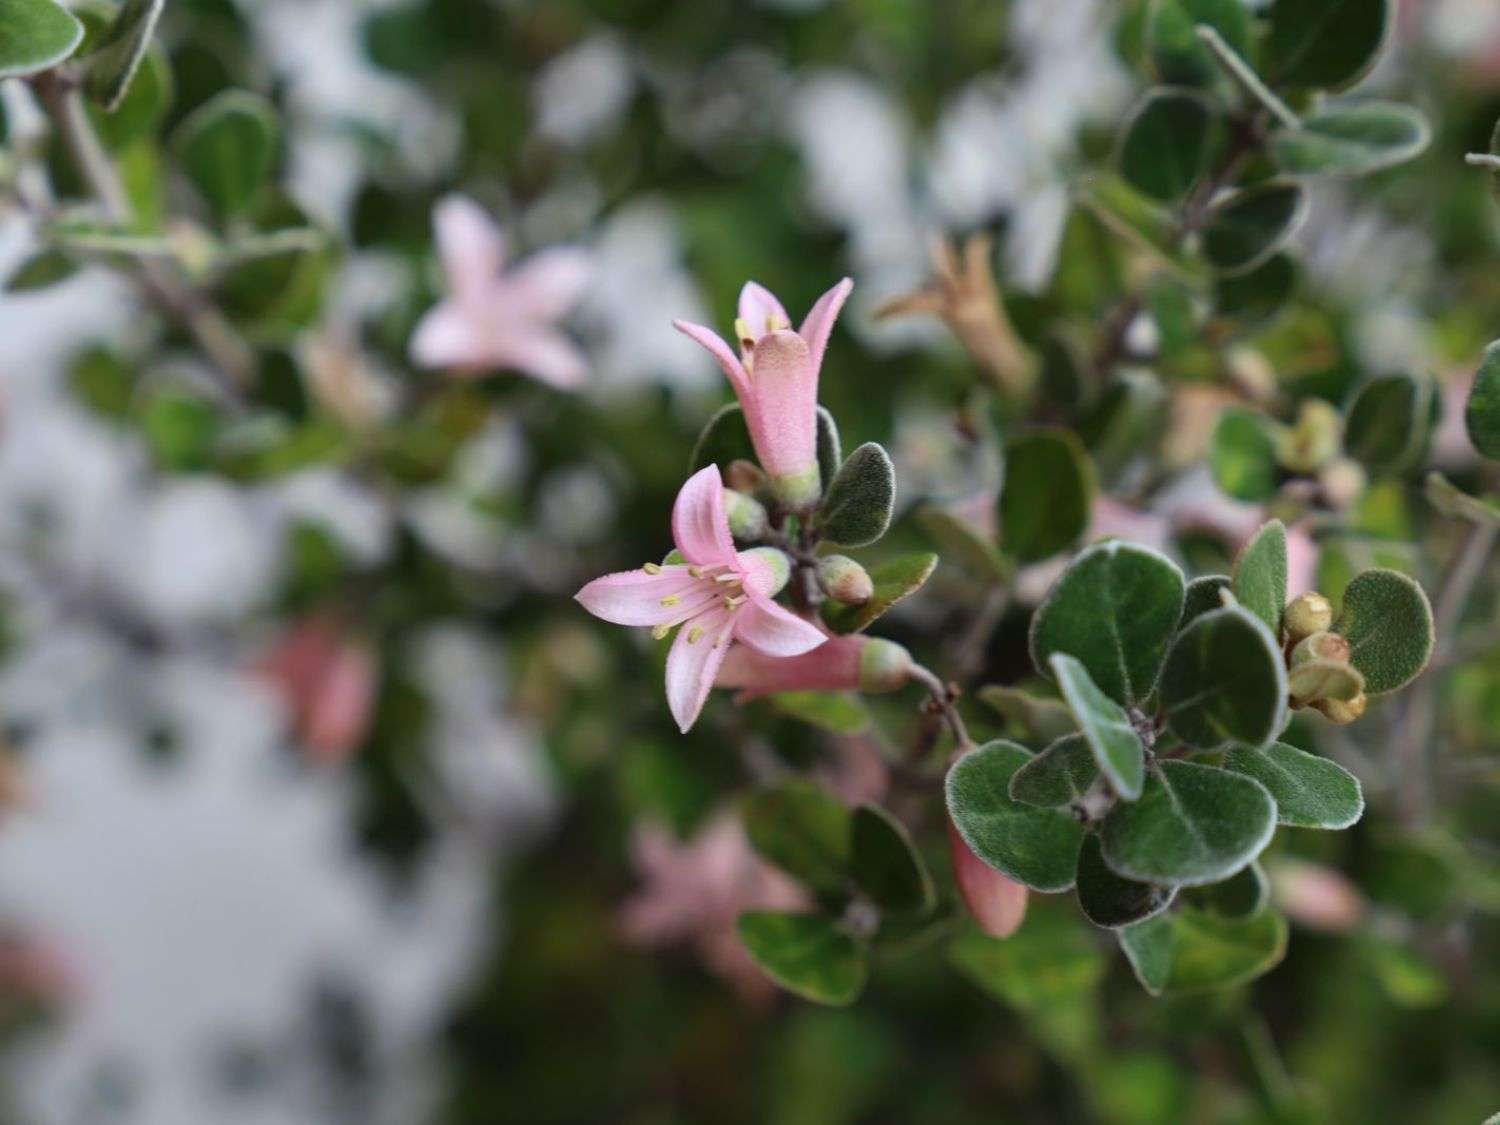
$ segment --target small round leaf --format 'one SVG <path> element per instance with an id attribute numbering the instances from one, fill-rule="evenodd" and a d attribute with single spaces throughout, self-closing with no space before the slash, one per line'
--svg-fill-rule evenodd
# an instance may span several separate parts
<path id="1" fill-rule="evenodd" d="M 1116 928 L 1136 923 L 1160 913 L 1170 905 L 1176 893 L 1176 887 L 1148 883 L 1124 878 L 1113 872 L 1103 860 L 1098 837 L 1090 833 L 1085 839 L 1080 855 L 1076 881 L 1076 892 L 1080 907 L 1087 918 L 1096 925 L 1107 928 Z"/>
<path id="2" fill-rule="evenodd" d="M 1306 198 L 1302 187 L 1292 183 L 1270 182 L 1239 190 L 1213 208 L 1203 231 L 1203 252 L 1210 265 L 1218 272 L 1226 274 L 1245 273 L 1264 263 L 1292 234 L 1304 215 Z"/>
<path id="3" fill-rule="evenodd" d="M 1065 806 L 1081 799 L 1092 784 L 1099 772 L 1093 750 L 1082 734 L 1068 734 L 1059 738 L 1018 768 L 1011 779 L 1009 792 L 1013 800 L 1038 807 L 1053 808 Z"/>
<path id="4" fill-rule="evenodd" d="M 873 805 L 860 805 L 854 812 L 851 825 L 851 870 L 855 883 L 881 910 L 902 913 L 926 912 L 935 904 L 935 893 L 931 879 L 905 828 L 885 810 Z"/>
<path id="5" fill-rule="evenodd" d="M 1266 421 L 1256 412 L 1230 406 L 1221 413 L 1210 440 L 1209 461 L 1214 480 L 1223 491 L 1235 499 L 1255 501 L 1268 499 L 1276 490 L 1278 472 L 1275 443 Z"/>
<path id="6" fill-rule="evenodd" d="M 1492 460 L 1500 460 L 1500 340 L 1487 346 L 1470 392 L 1465 413 L 1465 423 L 1470 441 L 1481 455 Z"/>
<path id="7" fill-rule="evenodd" d="M 1280 742 L 1276 742 L 1262 750 L 1231 748 L 1225 756 L 1224 768 L 1257 780 L 1269 791 L 1276 803 L 1278 822 L 1289 826 L 1324 829 L 1344 829 L 1355 823 L 1363 812 L 1364 804 L 1359 781 L 1336 763 Z"/>
<path id="8" fill-rule="evenodd" d="M 1230 606 L 1202 614 L 1187 625 L 1173 645 L 1162 674 L 1160 696 L 1171 732 L 1183 741 L 1200 750 L 1218 749 L 1236 743 L 1260 747 L 1274 739 L 1284 725 L 1288 690 L 1282 654 L 1273 635 L 1263 622 L 1239 606 Z"/>
<path id="9" fill-rule="evenodd" d="M 83 38 L 84 26 L 67 10 L 52 0 L 0 0 L 0 79 L 23 76 L 49 69 L 69 57 Z"/>
<path id="10" fill-rule="evenodd" d="M 862 444 L 851 453 L 829 485 L 816 519 L 823 538 L 834 544 L 847 547 L 866 546 L 880 539 L 889 527 L 894 507 L 896 482 L 894 466 L 888 454 L 878 443 Z"/>
<path id="11" fill-rule="evenodd" d="M 1264 46 L 1263 70 L 1273 85 L 1333 89 L 1348 87 L 1368 72 L 1378 56 L 1392 20 L 1393 0 L 1275 0 L 1270 12 L 1270 30 Z"/>
<path id="12" fill-rule="evenodd" d="M 1345 588 L 1341 613 L 1334 628 L 1350 642 L 1350 663 L 1364 676 L 1366 694 L 1377 695 L 1393 692 L 1413 680 L 1429 662 L 1434 642 L 1434 627 L 1430 603 L 1420 585 L 1408 576 L 1392 569 L 1376 568 L 1359 573 Z"/>
<path id="13" fill-rule="evenodd" d="M 1068 549 L 1082 536 L 1089 522 L 1094 489 L 1094 475 L 1090 458 L 1073 432 L 1059 429 L 1038 429 L 1012 439 L 1006 447 L 1006 474 L 999 505 L 1000 538 L 1003 551 L 1024 563 L 1039 561 Z"/>
<path id="14" fill-rule="evenodd" d="M 1145 770 L 1143 744 L 1123 709 L 1092 682 L 1085 667 L 1076 659 L 1064 653 L 1053 653 L 1049 665 L 1063 695 L 1079 724 L 1081 732 L 1093 752 L 1096 762 L 1117 794 L 1125 800 L 1133 800 L 1140 796 Z"/>
<path id="15" fill-rule="evenodd" d="M 1208 102 L 1200 95 L 1187 91 L 1159 90 L 1150 92 L 1138 107 L 1126 128 L 1119 155 L 1120 172 L 1125 181 L 1146 196 L 1161 203 L 1171 204 L 1183 198 L 1206 171 L 1210 155 L 1213 118 Z"/>
<path id="16" fill-rule="evenodd" d="M 1298 128 L 1278 131 L 1270 140 L 1270 151 L 1283 172 L 1292 175 L 1363 175 L 1405 162 L 1420 154 L 1430 143 L 1431 129 L 1424 115 L 1408 106 L 1381 102 L 1366 103 L 1328 109 L 1304 119 Z"/>
<path id="17" fill-rule="evenodd" d="M 1241 552 L 1234 565 L 1232 579 L 1232 591 L 1240 605 L 1254 614 L 1267 625 L 1273 636 L 1279 635 L 1282 614 L 1286 601 L 1288 572 L 1286 530 L 1280 520 L 1271 520 L 1261 527 Z"/>

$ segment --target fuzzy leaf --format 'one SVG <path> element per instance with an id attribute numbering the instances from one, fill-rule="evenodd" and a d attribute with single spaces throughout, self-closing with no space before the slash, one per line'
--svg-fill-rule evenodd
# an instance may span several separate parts
<path id="1" fill-rule="evenodd" d="M 999 502 L 1000 544 L 1005 553 L 1024 563 L 1038 561 L 1066 550 L 1082 536 L 1089 523 L 1094 487 L 1094 475 L 1090 458 L 1073 432 L 1058 429 L 1040 429 L 1021 435 L 1006 444 L 1006 475 Z"/>
<path id="2" fill-rule="evenodd" d="M 1465 424 L 1470 441 L 1481 455 L 1492 460 L 1500 460 L 1500 341 L 1495 341 L 1486 348 L 1468 398 L 1465 414 Z"/>
<path id="3" fill-rule="evenodd" d="M 1283 172 L 1292 175 L 1363 175 L 1405 162 L 1420 154 L 1429 144 L 1432 130 L 1423 114 L 1408 106 L 1382 102 L 1368 102 L 1360 104 L 1326 109 L 1303 120 L 1299 128 L 1280 130 L 1270 138 L 1270 151 Z"/>
<path id="4" fill-rule="evenodd" d="M 49 69 L 69 57 L 83 38 L 84 26 L 67 10 L 52 0 L 0 0 L 0 79 L 28 75 Z"/>
<path id="5" fill-rule="evenodd" d="M 1126 128 L 1119 155 L 1120 172 L 1125 181 L 1149 198 L 1165 204 L 1172 204 L 1183 198 L 1206 171 L 1210 155 L 1213 116 L 1208 101 L 1196 93 L 1168 90 L 1153 90 L 1143 99 Z"/>
<path id="6" fill-rule="evenodd" d="M 758 911 L 741 914 L 736 927 L 741 941 L 758 966 L 780 986 L 804 998 L 822 1004 L 841 1006 L 852 1003 L 863 990 L 868 973 L 867 958 L 858 944 L 831 919 L 823 915 Z"/>
<path id="7" fill-rule="evenodd" d="M 1154 0 L 1148 25 L 1148 45 L 1152 61 L 1162 81 L 1174 84 L 1205 86 L 1214 82 L 1218 70 L 1196 34 L 1196 25 L 1205 24 L 1215 29 L 1230 47 L 1242 56 L 1249 53 L 1251 41 L 1251 14 L 1243 0 Z"/>
<path id="8" fill-rule="evenodd" d="M 1104 858 L 1114 872 L 1134 879 L 1178 885 L 1199 885 L 1221 881 L 1253 860 L 1270 840 L 1276 825 L 1276 805 L 1264 787 L 1247 777 L 1206 765 L 1176 760 L 1163 760 L 1150 773 L 1138 802 L 1117 804 L 1103 822 L 1100 832 Z"/>
<path id="9" fill-rule="evenodd" d="M 1153 549 L 1117 540 L 1111 540 L 1085 548 L 1070 564 L 1033 615 L 1028 639 L 1032 662 L 1043 675 L 1050 675 L 1049 659 L 1053 653 L 1066 653 L 1081 662 L 1098 688 L 1119 704 L 1136 703 L 1151 695 L 1181 615 L 1185 593 L 1184 576 L 1175 564 Z"/>
<path id="10" fill-rule="evenodd" d="M 1070 733 L 1062 736 L 1019 767 L 1011 778 L 1009 792 L 1013 800 L 1026 804 L 1046 808 L 1056 808 L 1068 805 L 1080 799 L 1092 784 L 1099 772 L 1093 749 L 1082 734 Z"/>
<path id="11" fill-rule="evenodd" d="M 1288 572 L 1286 534 L 1284 525 L 1277 519 L 1263 525 L 1241 552 L 1233 568 L 1232 590 L 1238 602 L 1267 625 L 1273 635 L 1278 637 L 1283 609 L 1286 603 Z"/>
<path id="12" fill-rule="evenodd" d="M 1098 837 L 1091 833 L 1085 838 L 1080 855 L 1076 879 L 1076 893 L 1081 910 L 1097 927 L 1116 928 L 1136 923 L 1159 913 L 1171 904 L 1176 894 L 1176 887 L 1127 879 L 1113 872 L 1104 861 Z"/>
<path id="13" fill-rule="evenodd" d="M 825 407 L 818 406 L 816 418 L 816 455 L 820 469 L 820 477 L 825 486 L 834 479 L 843 461 L 840 435 L 835 419 Z M 749 445 L 748 429 L 745 440 Z M 753 459 L 753 453 L 749 459 Z"/>
<path id="14" fill-rule="evenodd" d="M 823 605 L 823 620 L 833 632 L 842 633 L 862 631 L 896 604 L 913 594 L 923 586 L 938 564 L 938 556 L 929 552 L 902 556 L 868 569 L 875 590 L 869 601 L 859 606 L 847 606 L 828 600 Z"/>
<path id="15" fill-rule="evenodd" d="M 1248 272 L 1265 262 L 1293 233 L 1305 213 L 1305 192 L 1294 183 L 1270 182 L 1241 189 L 1213 207 L 1203 232 L 1203 252 L 1210 265 L 1219 273 L 1236 274 Z"/>
<path id="16" fill-rule="evenodd" d="M 1224 593 L 1232 591 L 1230 577 L 1222 575 L 1206 575 L 1194 579 L 1187 585 L 1182 613 L 1178 628 L 1179 632 L 1200 615 L 1225 607 Z"/>
<path id="17" fill-rule="evenodd" d="M 1222 411 L 1210 439 L 1209 462 L 1216 483 L 1225 493 L 1239 500 L 1256 501 L 1268 499 L 1276 491 L 1277 469 L 1275 442 L 1265 421 L 1257 412 L 1230 406 Z"/>
<path id="18" fill-rule="evenodd" d="M 1334 627 L 1350 644 L 1350 663 L 1364 676 L 1367 695 L 1382 695 L 1399 689 L 1417 676 L 1429 661 L 1434 643 L 1434 626 L 1430 604 L 1420 585 L 1404 573 L 1376 567 L 1358 574 L 1345 588 L 1341 613 Z"/>
<path id="19" fill-rule="evenodd" d="M 89 54 L 86 87 L 88 94 L 108 111 L 116 110 L 124 98 L 150 45 L 152 36 L 166 0 L 125 0 L 116 13 L 99 46 Z"/>
<path id="20" fill-rule="evenodd" d="M 1091 749 L 1098 765 L 1117 794 L 1126 801 L 1139 798 L 1144 778 L 1144 747 L 1124 710 L 1097 687 L 1090 678 L 1086 668 L 1075 658 L 1064 653 L 1054 653 L 1048 662 L 1064 697 L 1079 723 L 1081 732 Z"/>
<path id="21" fill-rule="evenodd" d="M 1229 987 L 1246 982 L 1272 969 L 1284 957 L 1288 929 L 1284 917 L 1268 909 L 1248 919 L 1232 919 L 1184 907 L 1119 930 L 1119 941 L 1139 980 L 1151 995 Z"/>
<path id="22" fill-rule="evenodd" d="M 738 403 L 728 403 L 715 412 L 701 430 L 690 457 L 690 473 L 715 463 L 722 469 L 735 460 L 755 461 L 754 451 L 743 412 Z"/>
<path id="23" fill-rule="evenodd" d="M 177 129 L 174 141 L 181 164 L 221 222 L 245 213 L 269 177 L 275 158 L 278 134 L 275 111 L 263 97 L 241 90 L 226 90 L 195 110 Z"/>
<path id="24" fill-rule="evenodd" d="M 1247 866 L 1226 880 L 1202 887 L 1190 889 L 1185 896 L 1189 905 L 1225 918 L 1248 918 L 1260 912 L 1269 901 L 1270 887 L 1264 871 L 1258 862 Z"/>
<path id="25" fill-rule="evenodd" d="M 1231 748 L 1225 756 L 1224 768 L 1255 779 L 1264 786 L 1276 802 L 1278 822 L 1289 826 L 1326 829 L 1344 829 L 1355 823 L 1362 813 L 1364 804 L 1359 781 L 1336 763 L 1280 742 L 1275 742 L 1263 750 Z"/>
<path id="26" fill-rule="evenodd" d="M 1244 327 L 1258 326 L 1273 319 L 1289 302 L 1299 282 L 1299 269 L 1295 260 L 1285 253 L 1278 252 L 1250 271 L 1232 276 L 1220 276 L 1214 279 L 1214 308 L 1218 315 L 1236 320 Z"/>
<path id="27" fill-rule="evenodd" d="M 1043 746 L 1077 730 L 1076 721 L 1065 704 L 1056 699 L 1036 695 L 1021 689 L 997 685 L 986 685 L 976 692 L 976 698 L 1006 719 L 1023 727 L 1028 740 Z"/>
<path id="28" fill-rule="evenodd" d="M 894 507 L 896 482 L 894 466 L 888 454 L 879 444 L 871 442 L 856 447 L 828 486 L 816 519 L 824 539 L 833 544 L 848 547 L 866 546 L 879 540 L 889 527 Z"/>
<path id="29" fill-rule="evenodd" d="M 847 807 L 812 782 L 794 778 L 774 788 L 759 790 L 745 799 L 741 812 L 751 844 L 763 858 L 819 891 L 836 891 L 842 888 L 848 869 L 850 857 L 851 816 Z"/>
<path id="30" fill-rule="evenodd" d="M 949 815 L 970 850 L 988 865 L 1038 891 L 1054 892 L 1068 889 L 1073 883 L 1084 828 L 1069 813 L 1021 804 L 1009 797 L 1010 779 L 1032 756 L 1017 744 L 995 740 L 964 755 L 948 772 L 945 786 Z"/>
<path id="31" fill-rule="evenodd" d="M 935 893 L 932 881 L 905 828 L 884 809 L 867 804 L 857 807 L 853 814 L 851 830 L 851 872 L 856 885 L 883 911 L 902 913 L 927 912 L 935 903 Z"/>
<path id="32" fill-rule="evenodd" d="M 1357 392 L 1348 411 L 1345 438 L 1346 451 L 1365 466 L 1372 476 L 1398 474 L 1414 466 L 1423 455 L 1434 419 L 1436 393 L 1432 378 L 1423 375 L 1392 375 L 1368 380 Z"/>
<path id="33" fill-rule="evenodd" d="M 1354 83 L 1372 68 L 1383 44 L 1392 18 L 1393 0 L 1276 0 L 1270 11 L 1270 29 L 1264 47 L 1263 70 L 1273 85 L 1340 90 Z"/>
<path id="34" fill-rule="evenodd" d="M 1288 690 L 1283 659 L 1278 644 L 1263 622 L 1242 608 L 1234 605 L 1200 615 L 1180 633 L 1170 652 L 1161 678 L 1160 695 L 1170 730 L 1183 741 L 1201 750 L 1219 749 L 1234 743 L 1263 746 L 1280 733 L 1285 717 Z"/>

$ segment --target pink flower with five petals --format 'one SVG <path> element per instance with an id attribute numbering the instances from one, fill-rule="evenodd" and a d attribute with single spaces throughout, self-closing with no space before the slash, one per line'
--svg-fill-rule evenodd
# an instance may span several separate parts
<path id="1" fill-rule="evenodd" d="M 854 283 L 846 277 L 819 298 L 797 331 L 793 331 L 785 309 L 773 294 L 755 282 L 747 282 L 741 291 L 735 328 L 740 350 L 738 356 L 712 329 L 676 320 L 674 326 L 707 349 L 719 363 L 740 402 L 756 454 L 780 499 L 795 506 L 811 505 L 822 491 L 816 454 L 818 380 L 824 352 L 836 318 Z"/>
<path id="2" fill-rule="evenodd" d="M 607 575 L 585 585 L 575 597 L 591 614 L 616 624 L 651 627 L 655 636 L 664 637 L 671 628 L 682 626 L 670 650 L 666 670 L 666 688 L 670 710 L 684 734 L 696 720 L 731 643 L 740 642 L 771 656 L 793 657 L 819 646 L 826 638 L 818 628 L 772 601 L 790 575 L 787 558 L 771 547 L 738 551 L 734 548 L 724 507 L 722 482 L 717 466 L 710 465 L 693 475 L 680 490 L 672 511 L 672 538 L 686 563 L 660 566 L 651 563 L 640 569 Z"/>
<path id="3" fill-rule="evenodd" d="M 483 210 L 468 198 L 454 195 L 442 199 L 434 210 L 435 237 L 446 280 L 447 297 L 422 317 L 411 339 L 412 361 L 424 367 L 456 369 L 471 374 L 497 368 L 514 369 L 560 389 L 573 389 L 583 382 L 588 367 L 583 353 L 556 325 L 578 299 L 593 267 L 586 251 L 576 247 L 555 247 L 537 252 L 518 265 L 502 273 L 506 252 L 504 235 Z"/>

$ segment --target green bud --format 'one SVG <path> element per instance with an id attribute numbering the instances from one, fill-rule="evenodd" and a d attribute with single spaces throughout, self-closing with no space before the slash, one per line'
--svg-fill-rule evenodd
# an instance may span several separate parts
<path id="1" fill-rule="evenodd" d="M 724 493 L 725 510 L 732 536 L 740 541 L 754 541 L 763 537 L 768 527 L 768 516 L 764 507 L 752 497 L 740 492 L 725 488 Z"/>
<path id="2" fill-rule="evenodd" d="M 763 584 L 756 587 L 768 597 L 775 597 L 786 585 L 791 575 L 791 560 L 784 552 L 772 547 L 756 547 L 740 553 L 740 557 L 754 576 L 763 575 Z"/>
<path id="3" fill-rule="evenodd" d="M 1315 659 L 1302 662 L 1288 671 L 1288 689 L 1294 705 L 1299 707 L 1327 701 L 1347 702 L 1364 696 L 1364 681 L 1357 669 L 1342 661 L 1322 659 Z"/>
<path id="4" fill-rule="evenodd" d="M 818 464 L 814 462 L 806 469 L 799 473 L 770 477 L 771 489 L 775 497 L 788 507 L 797 511 L 811 511 L 816 505 L 822 494 L 822 483 Z"/>
<path id="5" fill-rule="evenodd" d="M 1282 624 L 1288 635 L 1288 639 L 1295 643 L 1329 628 L 1333 620 L 1333 608 L 1328 598 L 1321 594 L 1314 592 L 1300 595 L 1287 605 L 1283 612 Z"/>
<path id="6" fill-rule="evenodd" d="M 1324 400 L 1312 398 L 1301 401 L 1296 422 L 1278 435 L 1277 459 L 1281 465 L 1295 473 L 1313 473 L 1337 455 L 1342 441 L 1343 419 L 1337 410 Z"/>
<path id="7" fill-rule="evenodd" d="M 1319 483 L 1326 501 L 1333 508 L 1342 510 L 1354 504 L 1364 492 L 1367 480 L 1364 468 L 1355 460 L 1345 457 L 1336 457 L 1323 466 L 1318 473 Z"/>
<path id="8" fill-rule="evenodd" d="M 862 648 L 859 661 L 859 685 L 861 691 L 872 693 L 890 692 L 899 689 L 909 682 L 913 661 L 907 649 L 897 643 L 879 638 L 870 638 Z"/>
<path id="9" fill-rule="evenodd" d="M 1320 630 L 1309 635 L 1300 641 L 1292 650 L 1290 661 L 1292 667 L 1315 660 L 1321 660 L 1348 663 L 1350 655 L 1350 646 L 1344 637 L 1336 633 Z"/>
<path id="10" fill-rule="evenodd" d="M 1341 725 L 1351 723 L 1365 712 L 1368 698 L 1362 692 L 1350 700 L 1326 699 L 1315 702 L 1313 706 L 1333 722 Z"/>
<path id="11" fill-rule="evenodd" d="M 818 561 L 816 573 L 819 585 L 827 596 L 843 604 L 852 605 L 861 605 L 869 601 L 874 592 L 873 583 L 867 571 L 856 561 L 846 556 L 836 554 L 825 556 Z"/>

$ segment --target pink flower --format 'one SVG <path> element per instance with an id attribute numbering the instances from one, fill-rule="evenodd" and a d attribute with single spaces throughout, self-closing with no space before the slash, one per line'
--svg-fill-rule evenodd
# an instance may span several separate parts
<path id="1" fill-rule="evenodd" d="M 433 210 L 436 240 L 449 295 L 422 318 L 411 340 L 411 355 L 416 364 L 476 373 L 495 368 L 512 368 L 558 388 L 569 389 L 582 384 L 587 369 L 584 354 L 557 328 L 557 322 L 576 302 L 592 269 L 587 253 L 578 247 L 558 247 L 540 251 L 509 271 L 501 273 L 506 251 L 503 234 L 477 204 L 462 196 L 448 196 Z"/>
<path id="2" fill-rule="evenodd" d="M 737 700 L 748 700 L 770 693 L 798 691 L 893 691 L 906 684 L 912 663 L 908 650 L 893 642 L 858 634 L 829 637 L 812 651 L 790 657 L 778 657 L 744 647 L 731 651 L 718 671 L 716 686 L 741 689 Z"/>
<path id="3" fill-rule="evenodd" d="M 970 849 L 950 819 L 947 823 L 951 859 L 957 887 L 969 913 L 982 931 L 992 937 L 1003 938 L 1012 935 L 1024 921 L 1029 889 L 986 864 Z"/>
<path id="4" fill-rule="evenodd" d="M 258 661 L 257 670 L 279 691 L 291 713 L 296 732 L 311 757 L 325 765 L 344 762 L 366 735 L 372 714 L 378 678 L 374 657 L 365 646 L 349 638 L 332 622 L 314 616 L 296 624 Z"/>
<path id="5" fill-rule="evenodd" d="M 1347 932 L 1357 927 L 1367 915 L 1368 905 L 1362 893 L 1346 876 L 1331 867 L 1306 861 L 1288 859 L 1277 862 L 1269 871 L 1272 895 L 1277 905 L 1295 922 L 1308 928 L 1328 932 Z"/>
<path id="6" fill-rule="evenodd" d="M 747 282 L 741 291 L 735 328 L 740 348 L 739 356 L 711 329 L 676 320 L 674 326 L 706 348 L 719 363 L 741 404 L 756 454 L 781 499 L 792 505 L 810 505 L 820 494 L 821 484 L 816 456 L 816 406 L 821 363 L 832 327 L 853 283 L 846 277 L 818 299 L 798 331 L 792 331 L 790 320 L 777 298 L 757 283 Z"/>
<path id="7" fill-rule="evenodd" d="M 684 734 L 696 720 L 732 642 L 738 641 L 771 656 L 792 657 L 817 647 L 826 638 L 818 628 L 772 601 L 790 575 L 787 558 L 773 548 L 757 548 L 738 553 L 734 548 L 724 507 L 722 482 L 717 466 L 709 465 L 690 478 L 679 493 L 672 512 L 673 540 L 686 563 L 662 566 L 647 564 L 643 569 L 606 575 L 587 584 L 575 597 L 593 615 L 616 624 L 651 627 L 658 638 L 681 624 L 667 660 L 666 687 L 670 710 Z"/>

